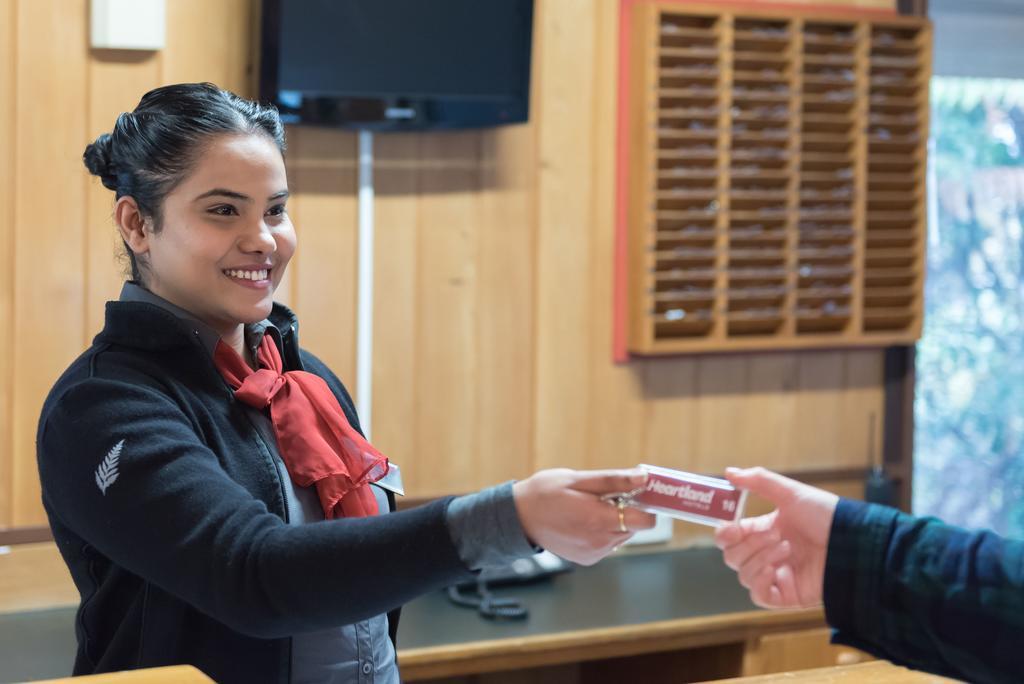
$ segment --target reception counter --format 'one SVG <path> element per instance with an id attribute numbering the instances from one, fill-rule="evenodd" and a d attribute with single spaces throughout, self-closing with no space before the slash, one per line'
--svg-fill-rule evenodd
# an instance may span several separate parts
<path id="1" fill-rule="evenodd" d="M 35 684 L 208 684 L 214 681 L 192 666 L 181 665 L 157 668 L 150 668 L 132 671 L 110 673 L 80 677 L 40 680 Z"/>
<path id="2" fill-rule="evenodd" d="M 525 681 L 555 667 L 561 676 L 589 682 L 617 681 L 643 673 L 643 681 L 687 681 L 755 674 L 860 660 L 861 653 L 829 645 L 821 610 L 773 612 L 756 609 L 732 572 L 722 563 L 720 552 L 710 547 L 623 555 L 535 584 L 498 589 L 497 595 L 518 597 L 529 610 L 529 617 L 521 621 L 496 621 L 483 618 L 474 610 L 454 606 L 441 591 L 414 600 L 404 609 L 399 631 L 399 660 L 405 681 L 417 681 L 503 671 L 502 682 L 511 677 Z"/>
<path id="3" fill-rule="evenodd" d="M 786 684 L 860 684 L 864 682 L 875 684 L 940 684 L 951 683 L 957 681 L 930 674 L 906 669 L 884 661 L 875 661 L 867 663 L 806 670 L 724 680 L 717 680 L 714 684 L 765 684 L 769 682 L 782 682 Z"/>
<path id="4" fill-rule="evenodd" d="M 581 567 L 538 583 L 497 589 L 497 595 L 518 597 L 530 612 L 526 620 L 498 622 L 483 618 L 475 610 L 454 606 L 442 590 L 420 597 L 405 607 L 399 629 L 399 658 L 404 681 L 463 681 L 513 683 L 518 681 L 599 682 L 643 681 L 676 683 L 760 674 L 852 662 L 864 657 L 858 652 L 828 645 L 828 633 L 820 610 L 769 612 L 754 607 L 714 547 L 669 550 L 621 552 L 592 567 Z M 75 649 L 74 606 L 44 607 L 38 600 L 30 607 L 0 614 L 0 682 L 63 676 L 69 673 Z"/>

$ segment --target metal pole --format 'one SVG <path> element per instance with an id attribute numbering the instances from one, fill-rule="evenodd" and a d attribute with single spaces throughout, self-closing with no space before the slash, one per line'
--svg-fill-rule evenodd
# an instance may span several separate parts
<path id="1" fill-rule="evenodd" d="M 367 440 L 371 440 L 372 410 L 372 354 L 373 330 L 374 204 L 372 132 L 361 130 L 358 135 L 358 175 L 359 183 L 358 206 L 358 257 L 356 375 L 355 401 L 362 431 Z"/>

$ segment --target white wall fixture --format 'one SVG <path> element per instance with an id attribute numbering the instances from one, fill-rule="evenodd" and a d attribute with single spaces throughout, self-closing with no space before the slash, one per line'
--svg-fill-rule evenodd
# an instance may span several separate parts
<path id="1" fill-rule="evenodd" d="M 373 132 L 361 129 L 358 134 L 358 282 L 357 305 L 356 390 L 355 396 L 356 408 L 363 434 L 367 440 L 371 440 L 372 420 L 372 369 L 374 274 L 374 201 L 373 166 Z"/>
<path id="2" fill-rule="evenodd" d="M 139 50 L 161 50 L 165 45 L 166 23 L 166 0 L 91 0 L 91 37 L 90 42 L 92 48 Z"/>

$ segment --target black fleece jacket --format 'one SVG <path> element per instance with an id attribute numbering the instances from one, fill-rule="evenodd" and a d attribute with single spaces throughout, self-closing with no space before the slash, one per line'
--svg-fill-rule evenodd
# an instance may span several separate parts
<path id="1" fill-rule="evenodd" d="M 136 302 L 108 302 L 104 330 L 60 378 L 45 401 L 38 429 L 37 448 L 43 500 L 55 538 L 82 598 L 75 625 L 79 643 L 74 672 L 79 674 L 184 663 L 194 665 L 219 682 L 289 682 L 291 634 L 356 622 L 389 611 L 393 638 L 399 606 L 411 598 L 470 576 L 454 546 L 444 519 L 449 499 L 391 515 L 287 526 L 282 484 L 270 453 L 189 324 L 157 306 Z M 276 304 L 270 319 L 282 332 L 285 368 L 309 370 L 325 379 L 356 429 L 359 425 L 350 397 L 338 379 L 317 358 L 298 347 L 296 317 L 286 308 Z"/>

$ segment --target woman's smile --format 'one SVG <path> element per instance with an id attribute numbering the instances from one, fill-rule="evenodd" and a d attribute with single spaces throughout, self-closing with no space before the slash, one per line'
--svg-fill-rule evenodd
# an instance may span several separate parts
<path id="1" fill-rule="evenodd" d="M 272 281 L 270 277 L 273 268 L 266 266 L 246 266 L 244 267 L 229 269 L 224 269 L 222 273 L 235 283 L 244 287 L 256 289 L 262 289 L 272 287 Z"/>

